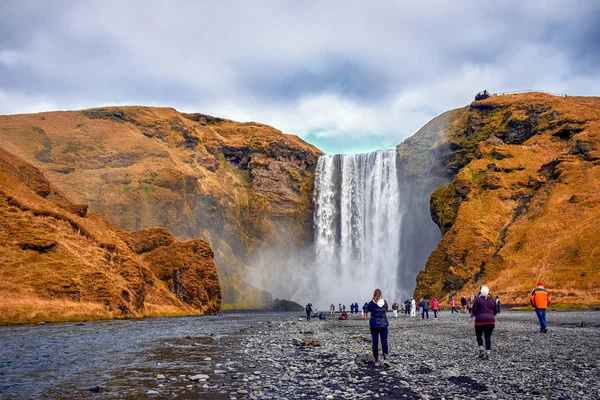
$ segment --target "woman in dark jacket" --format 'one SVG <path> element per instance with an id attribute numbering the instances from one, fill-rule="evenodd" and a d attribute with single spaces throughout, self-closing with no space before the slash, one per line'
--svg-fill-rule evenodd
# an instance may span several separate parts
<path id="1" fill-rule="evenodd" d="M 388 304 L 382 297 L 382 293 L 380 289 L 376 289 L 374 292 L 373 299 L 368 303 L 367 310 L 371 313 L 370 322 L 370 329 L 372 337 L 373 354 L 376 367 L 381 366 L 379 359 L 379 354 L 378 343 L 379 337 L 381 338 L 383 358 L 383 362 L 386 367 L 391 366 L 387 360 L 388 354 L 388 344 L 387 340 L 388 334 L 388 321 L 386 313 L 388 309 Z"/>
<path id="2" fill-rule="evenodd" d="M 472 307 L 472 312 L 475 319 L 475 328 L 479 350 L 478 358 L 483 358 L 484 356 L 489 360 L 491 360 L 491 338 L 495 325 L 496 306 L 495 301 L 489 294 L 489 288 L 486 286 L 482 286 L 480 291 L 481 295 L 475 298 Z M 483 345 L 483 334 L 485 337 L 485 352 Z"/>

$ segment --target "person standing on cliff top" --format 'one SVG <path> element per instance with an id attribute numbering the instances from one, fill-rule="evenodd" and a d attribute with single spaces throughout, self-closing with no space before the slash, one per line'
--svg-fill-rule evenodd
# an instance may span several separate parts
<path id="1" fill-rule="evenodd" d="M 544 288 L 544 284 L 541 281 L 537 283 L 537 287 L 531 292 L 530 297 L 530 303 L 534 308 L 540 324 L 540 333 L 547 333 L 546 313 L 546 309 L 551 303 L 551 298 L 549 292 Z"/>
<path id="2" fill-rule="evenodd" d="M 368 310 L 371 314 L 370 321 L 370 329 L 372 337 L 372 349 L 376 367 L 382 366 L 379 360 L 379 348 L 378 344 L 379 338 L 381 338 L 383 361 L 384 366 L 391 367 L 391 364 L 387 361 L 388 353 L 388 321 L 387 316 L 388 304 L 382 297 L 382 293 L 380 289 L 375 289 L 372 300 L 368 304 Z"/>
<path id="3" fill-rule="evenodd" d="M 474 299 L 472 307 L 472 313 L 475 318 L 475 328 L 477 340 L 479 347 L 479 358 L 483 358 L 484 356 L 489 360 L 491 360 L 491 338 L 495 325 L 496 305 L 494 299 L 489 294 L 489 288 L 486 286 L 482 286 L 480 292 L 481 294 Z M 484 352 L 483 340 L 482 335 L 485 335 L 485 350 Z"/>

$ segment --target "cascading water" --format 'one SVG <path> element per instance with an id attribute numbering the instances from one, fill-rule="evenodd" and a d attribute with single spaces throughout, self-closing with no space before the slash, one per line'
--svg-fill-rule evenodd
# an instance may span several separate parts
<path id="1" fill-rule="evenodd" d="M 316 296 L 322 304 L 340 303 L 347 304 L 357 302 L 361 305 L 370 298 L 375 288 L 380 288 L 388 301 L 399 300 L 408 294 L 399 281 L 402 214 L 400 187 L 395 150 L 383 150 L 364 154 L 323 156 L 319 158 L 315 178 L 315 209 L 314 216 L 316 264 L 319 278 L 315 282 L 318 292 Z"/>

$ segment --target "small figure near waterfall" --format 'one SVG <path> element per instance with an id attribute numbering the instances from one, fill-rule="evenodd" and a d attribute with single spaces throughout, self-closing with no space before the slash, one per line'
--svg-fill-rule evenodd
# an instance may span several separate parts
<path id="1" fill-rule="evenodd" d="M 393 315 L 394 318 L 397 318 L 398 314 L 398 310 L 399 306 L 398 302 L 395 299 L 392 305 Z"/>
<path id="2" fill-rule="evenodd" d="M 371 314 L 370 321 L 370 329 L 372 337 L 372 344 L 373 354 L 375 361 L 375 366 L 377 367 L 381 366 L 379 359 L 379 340 L 381 337 L 383 365 L 387 367 L 391 367 L 387 359 L 389 353 L 388 350 L 388 321 L 387 316 L 388 304 L 382 297 L 382 293 L 380 289 L 375 289 L 372 300 L 368 304 L 368 309 Z"/>
<path id="3" fill-rule="evenodd" d="M 411 297 L 411 309 L 410 316 L 412 317 L 416 317 L 416 302 L 413 297 L 412 299 Z"/>
<path id="4" fill-rule="evenodd" d="M 489 288 L 486 286 L 482 286 L 480 291 L 481 293 L 473 302 L 472 313 L 475 318 L 475 329 L 477 340 L 479 347 L 479 358 L 483 358 L 484 356 L 489 360 L 491 360 L 491 346 L 492 342 L 491 338 L 495 325 L 496 306 L 495 301 L 489 294 Z M 485 352 L 484 349 L 484 344 L 482 336 L 485 336 Z"/>
<path id="5" fill-rule="evenodd" d="M 411 307 L 411 301 L 412 300 L 408 299 L 404 302 L 404 307 L 405 315 L 409 315 Z"/>
<path id="6" fill-rule="evenodd" d="M 331 302 L 330 309 L 330 314 L 334 314 L 335 312 L 335 305 L 332 303 Z"/>
<path id="7" fill-rule="evenodd" d="M 451 299 L 451 314 L 456 313 L 454 312 L 458 313 L 457 309 L 456 308 L 456 300 L 453 296 Z"/>
<path id="8" fill-rule="evenodd" d="M 427 321 L 429 318 L 428 309 L 429 303 L 428 305 L 428 301 L 426 298 L 422 298 L 419 304 L 419 308 L 421 309 L 421 313 L 422 319 L 425 319 L 425 314 Z"/>
<path id="9" fill-rule="evenodd" d="M 463 295 L 461 299 L 462 313 L 466 313 L 467 303 L 466 297 Z"/>
<path id="10" fill-rule="evenodd" d="M 537 287 L 531 292 L 530 297 L 530 303 L 534 308 L 540 324 L 540 333 L 547 333 L 546 313 L 546 309 L 551 303 L 551 298 L 549 292 L 544 288 L 544 284 L 541 281 L 537 283 Z"/>
<path id="11" fill-rule="evenodd" d="M 310 303 L 308 303 L 305 308 L 306 314 L 307 318 L 306 316 L 307 321 L 310 321 L 312 310 L 312 304 Z"/>
<path id="12" fill-rule="evenodd" d="M 500 305 L 500 301 L 499 296 L 496 296 L 495 300 L 497 313 L 499 314 L 501 310 L 500 307 L 501 309 Z"/>
<path id="13" fill-rule="evenodd" d="M 363 316 L 365 320 L 369 318 L 368 303 L 369 302 L 365 302 L 362 309 L 363 309 Z"/>
<path id="14" fill-rule="evenodd" d="M 434 313 L 434 319 L 438 319 L 437 318 L 439 307 L 439 303 L 436 297 L 435 299 L 435 296 L 432 302 L 432 309 Z"/>

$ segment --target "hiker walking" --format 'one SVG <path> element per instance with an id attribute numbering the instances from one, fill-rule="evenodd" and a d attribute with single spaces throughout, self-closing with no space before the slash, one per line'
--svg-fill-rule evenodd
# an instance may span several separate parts
<path id="1" fill-rule="evenodd" d="M 475 329 L 477 340 L 479 347 L 479 358 L 483 358 L 484 356 L 489 360 L 491 360 L 491 338 L 495 325 L 496 306 L 495 301 L 489 294 L 489 288 L 486 286 L 482 286 L 480 291 L 481 293 L 473 302 L 472 312 L 475 318 Z M 484 342 L 482 336 L 485 336 L 485 352 L 484 349 Z"/>
<path id="2" fill-rule="evenodd" d="M 427 320 L 429 319 L 428 308 L 428 301 L 424 298 L 422 298 L 419 304 L 419 308 L 421 309 L 421 313 L 422 319 L 425 319 L 425 315 L 427 316 Z"/>
<path id="3" fill-rule="evenodd" d="M 411 309 L 410 316 L 412 317 L 416 317 L 416 302 L 413 297 L 412 299 L 411 297 Z"/>
<path id="4" fill-rule="evenodd" d="M 393 315 L 394 318 L 397 318 L 398 314 L 398 310 L 399 306 L 398 302 L 395 299 L 392 305 Z"/>
<path id="5" fill-rule="evenodd" d="M 363 306 L 363 315 L 365 320 L 369 318 L 368 303 L 369 302 L 365 302 Z"/>
<path id="6" fill-rule="evenodd" d="M 551 298 L 549 292 L 544 288 L 544 284 L 541 281 L 537 283 L 537 287 L 531 292 L 530 297 L 530 303 L 534 308 L 540 324 L 540 332 L 545 333 L 547 332 L 546 313 L 546 309 L 551 303 Z"/>
<path id="7" fill-rule="evenodd" d="M 463 295 L 461 299 L 462 313 L 466 313 L 467 301 L 464 295 Z"/>
<path id="8" fill-rule="evenodd" d="M 332 303 L 331 302 L 330 309 L 330 314 L 334 314 L 335 312 L 335 305 Z"/>
<path id="9" fill-rule="evenodd" d="M 308 303 L 305 308 L 306 313 L 307 317 L 307 321 L 310 321 L 312 310 L 312 304 L 310 303 Z"/>
<path id="10" fill-rule="evenodd" d="M 496 305 L 496 309 L 497 313 L 500 313 L 501 310 L 500 305 L 500 300 L 498 296 L 496 296 L 495 301 Z"/>
<path id="11" fill-rule="evenodd" d="M 435 299 L 435 296 L 432 302 L 432 309 L 434 313 L 434 319 L 437 319 L 437 315 L 439 308 L 439 303 L 436 297 Z"/>
<path id="12" fill-rule="evenodd" d="M 410 299 L 407 299 L 404 303 L 404 309 L 405 315 L 409 315 L 411 306 L 411 302 Z"/>
<path id="13" fill-rule="evenodd" d="M 388 323 L 387 314 L 388 304 L 382 297 L 382 293 L 380 289 L 375 289 L 372 300 L 368 304 L 368 310 L 371 314 L 370 321 L 370 329 L 372 337 L 372 344 L 373 354 L 375 361 L 375 366 L 377 367 L 381 366 L 379 359 L 379 350 L 378 345 L 379 339 L 381 339 L 383 360 L 384 366 L 389 367 L 391 366 L 387 360 L 388 354 Z"/>
<path id="14" fill-rule="evenodd" d="M 457 309 L 456 308 L 456 299 L 453 297 L 451 300 L 451 314 L 456 313 L 454 312 L 458 313 Z"/>

